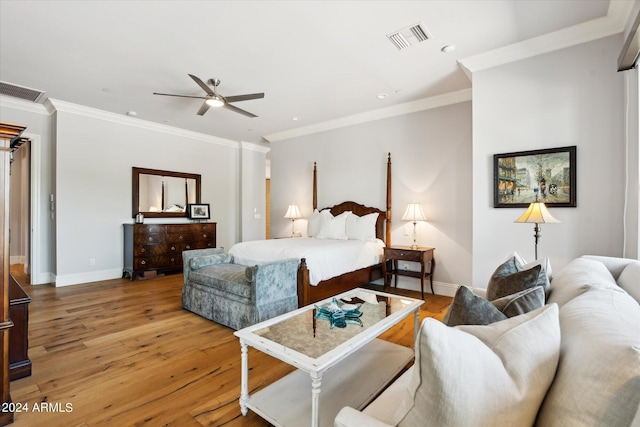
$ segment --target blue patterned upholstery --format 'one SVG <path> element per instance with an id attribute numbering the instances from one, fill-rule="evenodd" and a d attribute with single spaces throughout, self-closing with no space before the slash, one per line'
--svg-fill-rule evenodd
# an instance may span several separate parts
<path id="1" fill-rule="evenodd" d="M 252 266 L 221 262 L 223 258 L 215 255 L 223 254 L 223 249 L 203 249 L 183 252 L 184 270 L 184 283 L 182 297 L 182 307 L 201 316 L 237 330 L 293 310 L 297 308 L 297 272 L 299 260 L 293 259 Z M 198 262 L 190 262 L 193 258 L 198 258 Z M 212 260 L 212 264 L 207 265 L 207 259 Z M 194 270 L 192 266 L 201 267 Z"/>

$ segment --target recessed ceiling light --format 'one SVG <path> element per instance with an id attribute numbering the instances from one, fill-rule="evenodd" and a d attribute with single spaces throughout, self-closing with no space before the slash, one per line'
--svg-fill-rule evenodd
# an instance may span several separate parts
<path id="1" fill-rule="evenodd" d="M 133 111 L 128 111 L 126 114 L 129 116 L 133 117 L 137 116 L 137 112 Z"/>
<path id="2" fill-rule="evenodd" d="M 385 99 L 389 96 L 388 95 L 387 93 L 381 93 L 377 95 L 377 98 L 380 99 Z"/>
<path id="3" fill-rule="evenodd" d="M 300 119 L 300 117 L 299 117 L 295 116 L 297 117 L 292 117 L 292 120 L 295 121 L 299 121 Z"/>
<path id="4" fill-rule="evenodd" d="M 447 45 L 443 47 L 442 46 L 441 51 L 444 53 L 449 53 L 455 50 L 455 46 L 453 45 Z"/>

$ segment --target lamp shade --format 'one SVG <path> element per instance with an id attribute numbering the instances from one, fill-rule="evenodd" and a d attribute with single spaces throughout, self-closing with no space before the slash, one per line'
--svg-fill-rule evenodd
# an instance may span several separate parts
<path id="1" fill-rule="evenodd" d="M 284 218 L 293 219 L 297 219 L 302 217 L 298 206 L 294 204 L 290 205 L 289 205 L 286 213 L 284 217 Z"/>
<path id="2" fill-rule="evenodd" d="M 543 202 L 532 202 L 529 206 L 527 210 L 517 219 L 513 222 L 520 223 L 534 223 L 538 224 L 547 223 L 560 223 L 560 221 L 556 219 L 551 215 L 546 206 Z"/>
<path id="3" fill-rule="evenodd" d="M 409 203 L 403 215 L 402 220 L 409 221 L 426 221 L 427 219 L 422 208 L 421 204 L 417 203 Z"/>

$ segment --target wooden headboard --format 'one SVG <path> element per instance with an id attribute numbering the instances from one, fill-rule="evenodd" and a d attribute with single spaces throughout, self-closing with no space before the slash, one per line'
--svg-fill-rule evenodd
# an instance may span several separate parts
<path id="1" fill-rule="evenodd" d="M 346 201 L 328 208 L 332 215 L 336 216 L 343 212 L 350 211 L 356 215 L 361 216 L 376 212 L 380 214 L 377 219 L 376 226 L 376 237 L 384 241 L 387 247 L 391 245 L 391 216 L 392 212 L 391 208 L 392 204 L 391 201 L 392 197 L 391 188 L 391 154 L 388 152 L 387 165 L 386 188 L 386 212 L 377 208 L 368 207 L 358 203 L 350 201 Z M 317 209 L 317 165 L 314 161 L 313 176 L 313 210 Z"/>

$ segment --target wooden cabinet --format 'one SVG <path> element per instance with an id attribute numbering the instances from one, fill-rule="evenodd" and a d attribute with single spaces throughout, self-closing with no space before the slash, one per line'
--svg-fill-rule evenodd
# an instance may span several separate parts
<path id="1" fill-rule="evenodd" d="M 32 367 L 31 361 L 28 357 L 28 330 L 29 312 L 28 305 L 31 301 L 31 299 L 21 286 L 10 275 L 9 279 L 10 283 L 9 292 L 10 301 L 9 310 L 10 318 L 15 325 L 9 330 L 9 359 L 10 379 L 11 381 L 29 376 L 31 375 Z"/>
<path id="2" fill-rule="evenodd" d="M 9 357 L 9 332 L 14 323 L 10 320 L 9 309 L 9 206 L 10 198 L 9 194 L 10 184 L 9 178 L 10 172 L 10 162 L 11 152 L 19 146 L 20 135 L 25 130 L 25 126 L 0 122 L 0 224 L 0 275 L 2 279 L 0 287 L 0 384 L 0 405 L 5 405 L 11 403 L 10 390 Z M 5 425 L 13 422 L 13 412 L 0 411 L 0 425 Z"/>
<path id="3" fill-rule="evenodd" d="M 124 275 L 129 275 L 132 280 L 140 275 L 155 274 L 161 272 L 182 271 L 182 251 L 186 250 L 210 248 L 216 247 L 216 223 L 194 223 L 192 224 L 124 224 Z"/>

